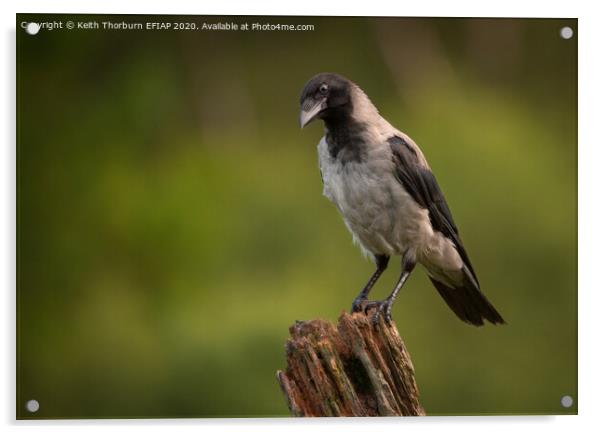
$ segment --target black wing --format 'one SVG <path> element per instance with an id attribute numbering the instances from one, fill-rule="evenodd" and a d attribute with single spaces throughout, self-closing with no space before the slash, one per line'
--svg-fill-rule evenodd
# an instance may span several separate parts
<path id="1" fill-rule="evenodd" d="M 460 239 L 458 230 L 455 224 L 450 210 L 433 173 L 427 168 L 420 164 L 415 149 L 401 137 L 395 136 L 388 139 L 393 155 L 397 178 L 412 197 L 421 207 L 428 209 L 430 222 L 433 228 L 441 233 L 453 242 L 464 263 L 470 271 L 477 284 L 479 284 L 467 254 Z"/>
<path id="2" fill-rule="evenodd" d="M 430 278 L 436 289 L 448 305 L 460 319 L 468 323 L 479 326 L 483 325 L 485 319 L 494 324 L 503 324 L 505 321 L 481 291 L 477 278 L 470 261 L 461 241 L 450 210 L 432 172 L 420 163 L 416 149 L 401 137 L 395 136 L 387 140 L 391 147 L 396 174 L 399 181 L 418 204 L 429 211 L 429 219 L 434 230 L 438 231 L 451 240 L 462 259 L 464 264 L 463 270 L 466 280 L 460 287 L 452 288 L 430 276 Z"/>

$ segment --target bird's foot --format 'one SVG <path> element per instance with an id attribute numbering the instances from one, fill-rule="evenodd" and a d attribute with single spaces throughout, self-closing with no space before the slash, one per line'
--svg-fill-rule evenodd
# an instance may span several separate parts
<path id="1" fill-rule="evenodd" d="M 375 308 L 376 310 L 372 317 L 372 321 L 375 326 L 380 322 L 381 315 L 383 315 L 386 324 L 390 325 L 392 320 L 391 313 L 392 303 L 391 299 L 387 298 L 387 299 L 380 301 L 372 301 L 368 302 L 363 305 L 363 311 L 367 314 L 369 310 Z"/>
<path id="2" fill-rule="evenodd" d="M 367 302 L 367 297 L 361 294 L 356 297 L 352 303 L 351 312 L 352 313 L 362 312 L 364 310 L 363 307 Z"/>

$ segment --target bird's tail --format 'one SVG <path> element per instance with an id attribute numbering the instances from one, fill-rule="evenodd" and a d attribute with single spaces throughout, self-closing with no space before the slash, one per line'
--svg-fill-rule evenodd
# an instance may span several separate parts
<path id="1" fill-rule="evenodd" d="M 472 277 L 469 270 L 464 269 L 465 277 L 463 285 L 451 287 L 431 277 L 430 278 L 436 289 L 447 304 L 460 319 L 470 324 L 477 326 L 482 326 L 486 320 L 493 324 L 506 324 L 503 318 L 480 290 L 478 283 Z"/>

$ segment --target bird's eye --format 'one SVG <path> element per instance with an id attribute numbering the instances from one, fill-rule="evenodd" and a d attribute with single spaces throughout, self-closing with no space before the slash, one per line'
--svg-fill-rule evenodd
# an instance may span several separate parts
<path id="1" fill-rule="evenodd" d="M 320 93 L 325 94 L 328 92 L 328 85 L 324 83 L 319 88 Z"/>

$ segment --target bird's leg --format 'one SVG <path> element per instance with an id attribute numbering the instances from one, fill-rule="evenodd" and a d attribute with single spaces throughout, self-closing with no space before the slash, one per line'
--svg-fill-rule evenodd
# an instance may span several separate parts
<path id="1" fill-rule="evenodd" d="M 351 312 L 358 312 L 362 310 L 362 304 L 365 302 L 370 291 L 378 279 L 387 267 L 389 260 L 389 256 L 385 255 L 375 255 L 375 262 L 377 267 L 375 271 L 372 275 L 367 283 L 358 295 L 354 300 L 352 304 Z"/>
<path id="2" fill-rule="evenodd" d="M 402 259 L 402 271 L 399 279 L 392 292 L 385 300 L 369 302 L 364 305 L 364 312 L 366 312 L 372 308 L 377 308 L 377 310 L 373 317 L 373 321 L 376 325 L 379 321 L 381 313 L 383 314 L 387 324 L 391 323 L 391 309 L 397 295 L 414 269 L 416 263 L 414 259 L 410 258 L 406 252 Z"/>

